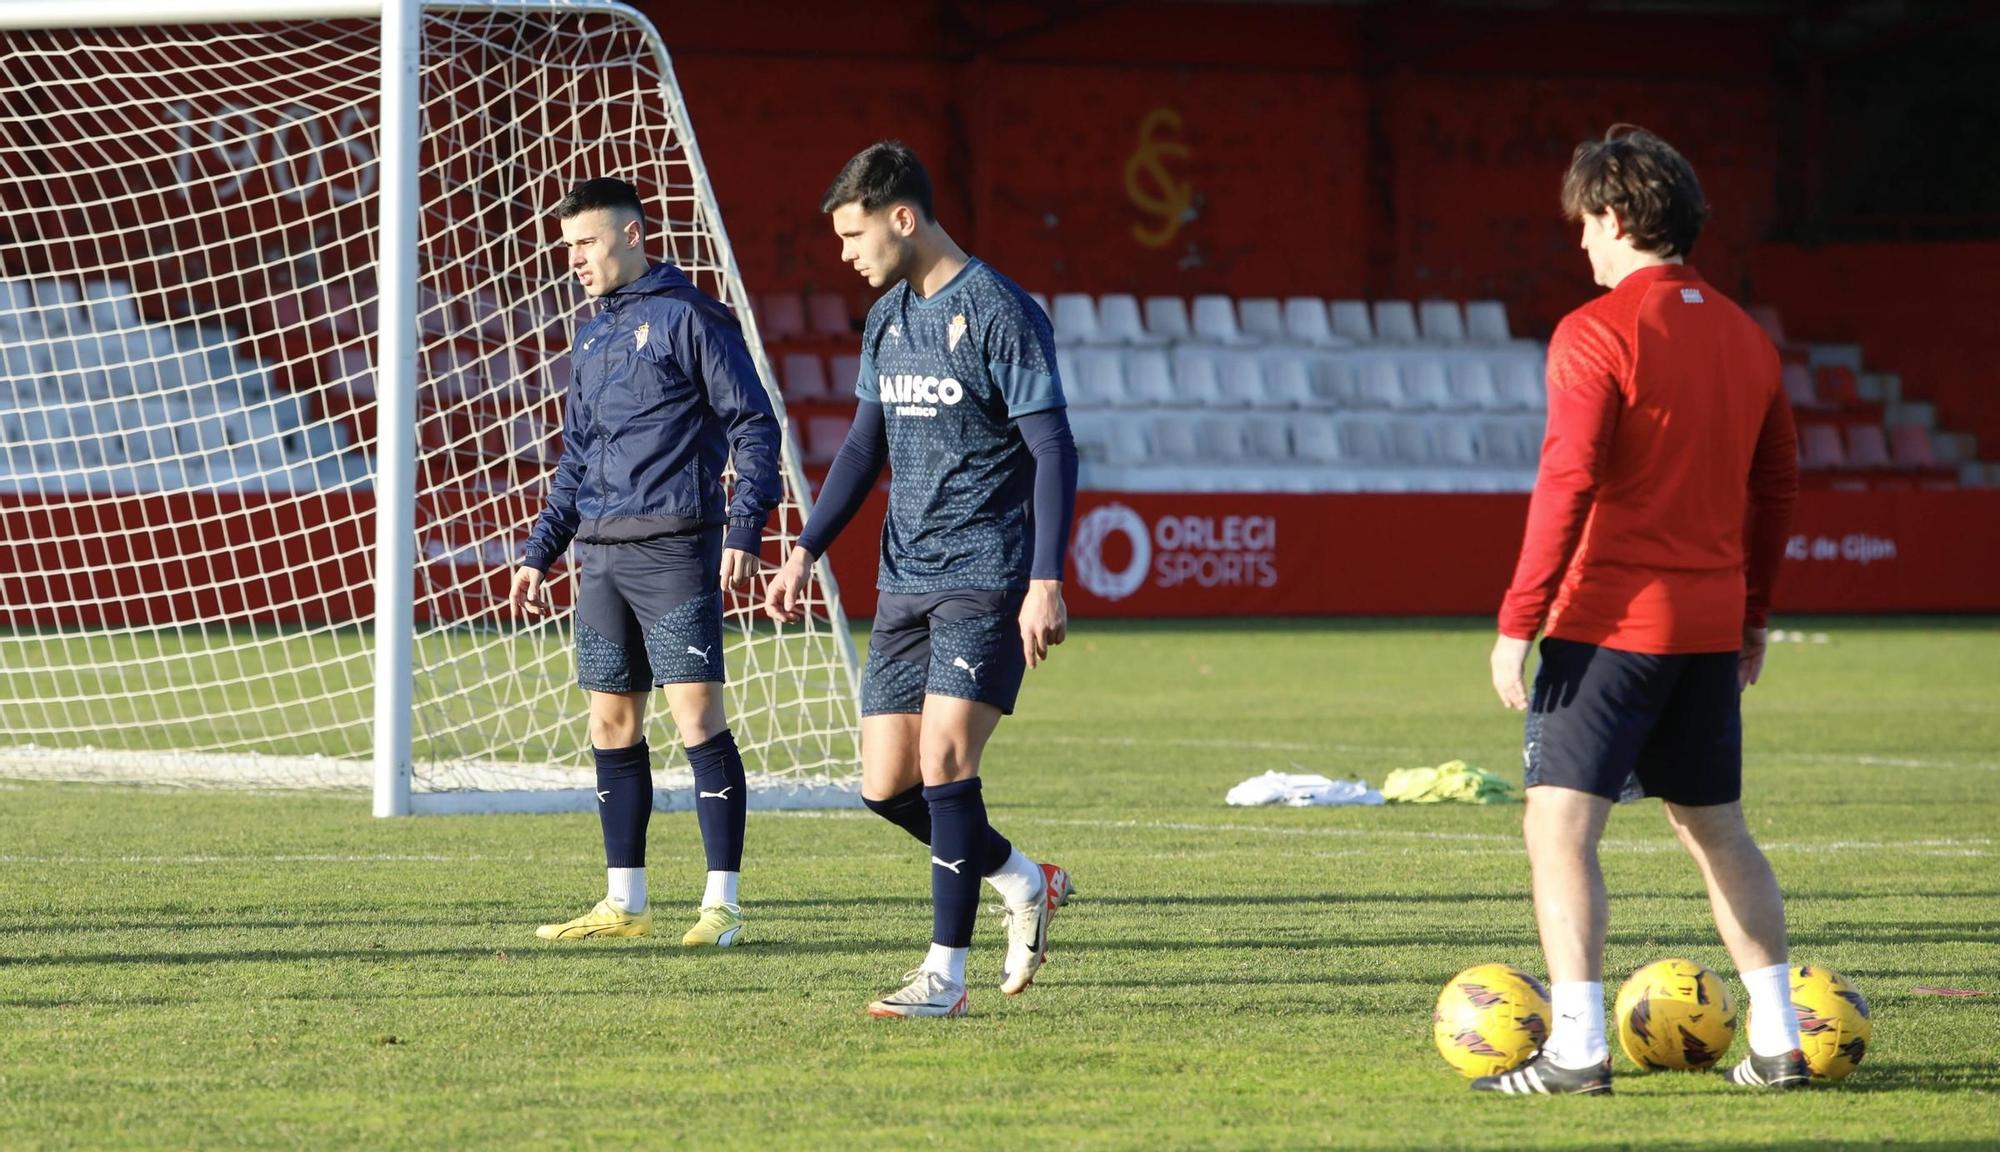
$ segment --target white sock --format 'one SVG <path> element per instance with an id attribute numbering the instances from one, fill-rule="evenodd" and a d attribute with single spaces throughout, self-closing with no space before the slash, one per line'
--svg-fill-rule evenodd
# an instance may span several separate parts
<path id="1" fill-rule="evenodd" d="M 607 868 L 607 901 L 627 914 L 638 914 L 645 910 L 647 903 L 646 869 L 642 867 L 630 868 Z"/>
<path id="2" fill-rule="evenodd" d="M 1010 908 L 1020 908 L 1046 896 L 1046 878 L 1039 864 L 1023 854 L 1018 848 L 1014 848 L 1006 862 L 996 871 L 984 878 L 992 886 Z"/>
<path id="3" fill-rule="evenodd" d="M 1753 1054 L 1766 1057 L 1784 1054 L 1801 1047 L 1801 1038 L 1789 991 L 1789 966 L 1785 962 L 1740 974 L 1750 997 L 1750 1049 Z"/>
<path id="4" fill-rule="evenodd" d="M 711 870 L 707 874 L 706 888 L 701 907 L 706 908 L 722 905 L 738 906 L 738 888 L 740 872 Z"/>
<path id="5" fill-rule="evenodd" d="M 954 948 L 932 943 L 927 956 L 921 967 L 925 970 L 944 975 L 957 984 L 964 986 L 968 948 Z"/>
<path id="6" fill-rule="evenodd" d="M 1552 1009 L 1555 1018 L 1543 1052 L 1556 1066 L 1568 1069 L 1580 1069 L 1601 1065 L 1609 1056 L 1605 1030 L 1604 990 L 1602 982 L 1566 982 L 1553 984 L 1551 989 Z"/>

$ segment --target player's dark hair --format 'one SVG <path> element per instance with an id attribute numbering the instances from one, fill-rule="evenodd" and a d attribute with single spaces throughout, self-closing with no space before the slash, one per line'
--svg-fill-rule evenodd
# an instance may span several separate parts
<path id="1" fill-rule="evenodd" d="M 1667 256 L 1686 256 L 1691 252 L 1710 210 L 1691 164 L 1663 139 L 1632 124 L 1614 124 L 1600 141 L 1588 141 L 1577 145 L 1562 185 L 1561 202 L 1565 216 L 1574 221 L 1612 209 L 1638 249 Z"/>
<path id="2" fill-rule="evenodd" d="M 935 221 L 932 184 L 924 167 L 914 152 L 900 141 L 884 140 L 869 146 L 848 161 L 822 198 L 821 211 L 829 214 L 848 203 L 858 203 L 864 211 L 872 212 L 888 204 L 906 202 L 917 208 L 926 222 Z"/>
<path id="3" fill-rule="evenodd" d="M 556 206 L 555 213 L 559 219 L 567 220 L 588 211 L 603 209 L 628 211 L 644 223 L 645 213 L 638 191 L 632 184 L 615 178 L 600 177 L 587 180 L 573 188 Z"/>

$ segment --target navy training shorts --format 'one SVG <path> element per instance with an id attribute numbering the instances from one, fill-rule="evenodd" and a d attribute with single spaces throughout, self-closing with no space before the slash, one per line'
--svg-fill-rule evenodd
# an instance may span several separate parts
<path id="1" fill-rule="evenodd" d="M 580 566 L 575 625 L 578 684 L 588 691 L 624 693 L 645 691 L 669 683 L 724 682 L 722 639 L 722 595 L 719 587 L 723 529 L 714 525 L 689 532 L 630 542 L 576 545 Z"/>
<path id="2" fill-rule="evenodd" d="M 1012 713 L 1026 669 L 1018 621 L 1026 591 L 965 590 L 923 594 L 879 594 L 862 686 L 862 715 L 922 713 L 925 695 L 947 696 L 991 704 L 1004 715 Z"/>
<path id="3" fill-rule="evenodd" d="M 1524 747 L 1524 784 L 1570 788 L 1613 799 L 1640 794 L 1687 806 L 1719 805 L 1741 799 L 1742 741 L 1737 652 L 1650 655 L 1555 638 L 1544 638 L 1526 723 Z"/>

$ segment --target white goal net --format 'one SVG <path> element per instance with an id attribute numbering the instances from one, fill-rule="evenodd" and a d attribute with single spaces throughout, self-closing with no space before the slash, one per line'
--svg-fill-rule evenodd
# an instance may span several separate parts
<path id="1" fill-rule="evenodd" d="M 374 604 L 378 388 L 391 382 L 378 360 L 383 22 L 370 17 L 22 28 L 24 6 L 0 6 L 0 580 L 0 775 L 266 787 L 369 787 L 377 676 Z M 632 180 L 647 198 L 655 252 L 737 311 L 775 406 L 783 413 L 665 52 L 650 24 L 616 3 L 499 1 L 429 6 L 422 18 L 417 217 L 416 483 L 410 761 L 413 790 L 440 808 L 508 806 L 502 796 L 586 787 L 590 779 L 583 693 L 575 687 L 569 614 L 524 623 L 504 604 L 510 575 L 559 447 L 566 350 L 586 301 L 568 277 L 552 207 L 574 182 L 605 174 Z M 854 655 L 824 569 L 806 624 L 779 629 L 755 618 L 751 594 L 729 598 L 726 645 L 731 719 L 761 804 L 848 800 L 857 771 Z M 785 503 L 766 536 L 769 559 L 802 527 L 802 479 L 788 434 Z M 660 787 L 686 787 L 685 758 L 671 747 Z M 568 564 L 550 573 L 557 605 L 570 601 Z M 673 729 L 657 706 L 653 745 L 669 748 Z"/>

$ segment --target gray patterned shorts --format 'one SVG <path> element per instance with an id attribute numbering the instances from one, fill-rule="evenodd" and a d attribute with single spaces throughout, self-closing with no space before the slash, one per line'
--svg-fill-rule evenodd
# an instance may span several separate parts
<path id="1" fill-rule="evenodd" d="M 575 622 L 578 684 L 588 691 L 636 693 L 669 683 L 722 682 L 725 678 L 722 647 L 722 599 L 719 583 L 723 531 L 720 526 L 626 543 L 576 544 L 580 570 Z"/>

